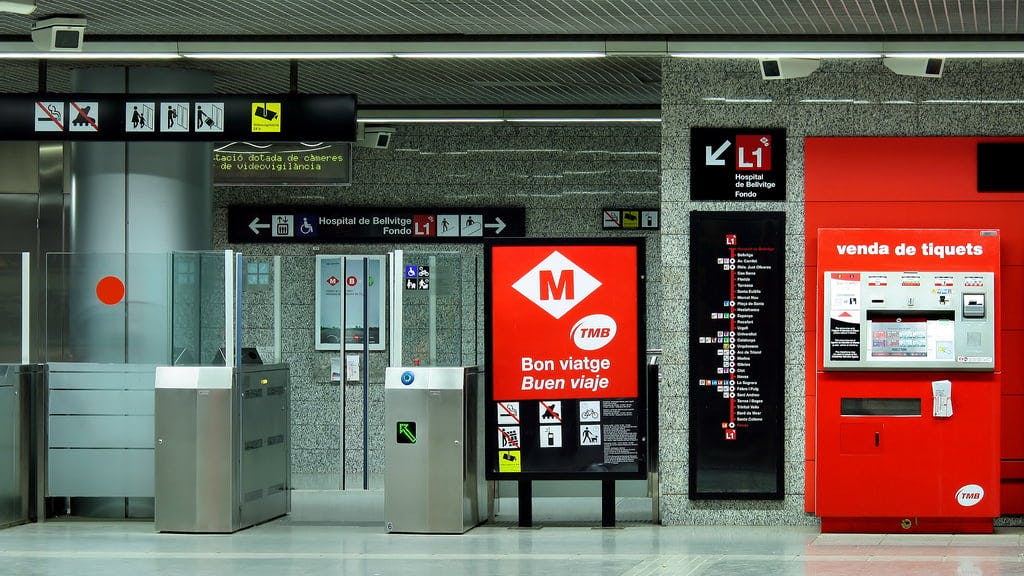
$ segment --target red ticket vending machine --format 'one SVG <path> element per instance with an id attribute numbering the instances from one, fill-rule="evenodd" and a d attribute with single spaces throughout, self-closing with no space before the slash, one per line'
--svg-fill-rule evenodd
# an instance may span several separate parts
<path id="1" fill-rule="evenodd" d="M 822 229 L 818 231 L 817 311 L 819 340 L 816 347 L 815 513 L 821 518 L 822 532 L 991 532 L 999 510 L 1000 413 L 999 278 L 999 232 L 994 230 L 908 229 Z"/>

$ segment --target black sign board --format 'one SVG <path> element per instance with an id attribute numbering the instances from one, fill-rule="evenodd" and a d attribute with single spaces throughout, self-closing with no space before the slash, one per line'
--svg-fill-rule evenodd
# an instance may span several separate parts
<path id="1" fill-rule="evenodd" d="M 361 242 L 479 242 L 486 238 L 525 236 L 525 208 L 349 208 L 330 206 L 255 206 L 229 206 L 228 211 L 228 240 L 232 243 L 338 243 Z"/>
<path id="2" fill-rule="evenodd" d="M 690 499 L 782 499 L 783 493 L 784 310 L 785 306 L 784 269 L 785 214 L 780 212 L 691 212 L 690 273 L 689 492 Z"/>
<path id="3" fill-rule="evenodd" d="M 725 200 L 736 201 L 785 200 L 786 172 L 786 129 L 768 128 L 691 128 L 690 152 L 691 200 Z"/>
<path id="4" fill-rule="evenodd" d="M 356 133 L 355 109 L 356 101 L 354 95 L 101 94 L 29 94 L 0 96 L 0 139 L 36 141 L 179 141 L 220 142 L 241 140 L 251 142 L 354 141 Z"/>
<path id="5" fill-rule="evenodd" d="M 215 146 L 213 158 L 213 182 L 219 185 L 351 185 L 352 161 L 352 143 L 279 143 L 261 144 L 246 142 L 232 142 Z"/>
<path id="6" fill-rule="evenodd" d="M 1024 143 L 977 143 L 977 186 L 979 192 L 1024 192 L 1024 171 L 1020 170 L 1021 161 L 1024 157 Z"/>

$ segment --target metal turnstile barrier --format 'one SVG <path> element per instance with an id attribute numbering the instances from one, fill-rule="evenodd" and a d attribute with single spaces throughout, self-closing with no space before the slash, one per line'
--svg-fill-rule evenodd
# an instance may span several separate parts
<path id="1" fill-rule="evenodd" d="M 155 526 L 159 532 L 230 533 L 287 514 L 290 510 L 289 473 L 289 369 L 285 364 L 232 367 L 158 367 L 156 374 Z"/>
<path id="2" fill-rule="evenodd" d="M 483 474 L 480 434 L 479 405 L 480 392 L 479 373 L 476 368 L 388 367 L 385 380 L 385 521 L 388 532 L 427 533 L 463 533 L 486 520 L 486 484 Z"/>
<path id="3" fill-rule="evenodd" d="M 45 386 L 45 365 L 0 365 L 0 527 L 7 527 L 28 522 L 36 518 L 38 511 L 34 496 L 39 470 L 37 466 L 36 441 L 44 429 L 33 404 L 41 396 L 37 388 Z"/>

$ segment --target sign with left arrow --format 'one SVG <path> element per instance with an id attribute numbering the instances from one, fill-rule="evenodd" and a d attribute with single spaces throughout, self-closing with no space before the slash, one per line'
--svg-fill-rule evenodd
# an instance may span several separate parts
<path id="1" fill-rule="evenodd" d="M 691 130 L 690 148 L 691 200 L 719 200 L 736 201 L 785 200 L 786 170 L 786 129 L 764 128 L 693 128 Z"/>
<path id="2" fill-rule="evenodd" d="M 271 206 L 245 205 L 228 207 L 228 240 L 232 243 L 341 243 L 364 242 L 480 242 L 486 238 L 525 237 L 525 208 L 403 208 L 397 209 L 369 208 L 349 208 L 329 206 Z"/>

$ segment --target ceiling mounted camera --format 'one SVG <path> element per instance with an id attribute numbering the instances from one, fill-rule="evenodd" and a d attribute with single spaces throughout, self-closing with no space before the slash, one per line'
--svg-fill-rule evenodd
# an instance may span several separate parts
<path id="1" fill-rule="evenodd" d="M 87 22 L 85 18 L 66 17 L 52 17 L 35 22 L 31 31 L 32 40 L 38 49 L 53 52 L 82 52 L 83 38 Z"/>

